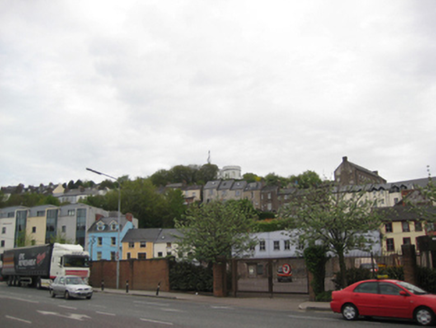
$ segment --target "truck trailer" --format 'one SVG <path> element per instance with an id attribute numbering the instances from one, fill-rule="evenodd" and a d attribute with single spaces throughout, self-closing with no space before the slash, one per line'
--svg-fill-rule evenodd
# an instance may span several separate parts
<path id="1" fill-rule="evenodd" d="M 3 279 L 10 286 L 20 286 L 23 284 L 29 284 L 37 288 L 48 287 L 57 276 L 66 275 L 73 275 L 78 276 L 87 280 L 89 277 L 89 254 L 83 250 L 82 246 L 78 245 L 54 243 L 50 244 L 22 247 L 6 250 L 2 255 L 2 259 L 3 265 L 1 269 L 1 275 Z"/>

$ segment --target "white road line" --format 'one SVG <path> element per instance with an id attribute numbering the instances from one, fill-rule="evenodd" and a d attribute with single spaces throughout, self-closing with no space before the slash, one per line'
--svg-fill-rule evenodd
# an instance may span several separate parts
<path id="1" fill-rule="evenodd" d="M 168 306 L 170 305 L 165 303 L 151 302 L 139 301 L 135 301 L 132 303 L 144 305 L 149 305 L 164 306 Z"/>
<path id="2" fill-rule="evenodd" d="M 159 310 L 167 312 L 180 312 L 178 313 L 184 312 L 184 311 L 176 309 L 168 308 L 160 308 Z"/>
<path id="3" fill-rule="evenodd" d="M 97 311 L 95 312 L 98 314 L 112 316 L 117 316 L 115 314 L 111 313 Z"/>
<path id="4" fill-rule="evenodd" d="M 300 316 L 288 315 L 288 317 L 295 319 L 308 319 L 313 320 L 330 321 L 337 321 L 337 319 L 326 318 L 322 318 L 307 316 Z"/>
<path id="5" fill-rule="evenodd" d="M 66 306 L 62 305 L 58 305 L 58 307 L 59 307 L 72 310 L 77 310 L 77 308 L 75 307 Z"/>
<path id="6" fill-rule="evenodd" d="M 18 318 L 6 315 L 5 318 L 18 321 L 29 324 L 32 324 L 32 322 L 30 321 Z"/>
<path id="7" fill-rule="evenodd" d="M 166 325 L 171 325 L 172 327 L 173 323 L 169 322 L 158 321 L 149 319 L 141 318 L 139 319 L 142 321 L 154 323 Z"/>
<path id="8" fill-rule="evenodd" d="M 5 296 L 0 295 L 0 298 L 2 298 L 14 300 L 27 302 L 37 304 L 41 303 L 38 301 L 36 301 L 25 299 L 13 297 Z"/>

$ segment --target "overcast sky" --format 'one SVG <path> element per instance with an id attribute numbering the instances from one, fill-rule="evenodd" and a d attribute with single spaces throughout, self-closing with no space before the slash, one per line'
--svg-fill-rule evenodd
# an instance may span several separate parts
<path id="1" fill-rule="evenodd" d="M 161 169 L 169 169 L 176 165 L 205 164 L 211 151 L 211 162 L 219 166 L 240 165 L 243 174 L 250 172 L 263 176 L 272 172 L 285 177 L 312 170 L 329 179 L 346 155 L 351 162 L 377 172 L 389 182 L 427 177 L 427 165 L 436 175 L 436 0 L 349 1 L 331 1 L 181 0 L 131 1 L 40 1 L 0 0 L 0 185 L 34 185 L 66 182 L 79 179 L 99 182 L 105 179 L 84 169 L 89 167 L 113 176 L 146 177 Z"/>

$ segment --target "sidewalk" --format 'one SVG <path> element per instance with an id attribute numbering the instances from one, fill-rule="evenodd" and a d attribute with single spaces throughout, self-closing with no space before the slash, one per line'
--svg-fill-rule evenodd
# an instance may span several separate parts
<path id="1" fill-rule="evenodd" d="M 111 289 L 105 288 L 103 292 L 95 287 L 94 292 L 99 293 L 109 293 L 155 298 L 181 300 L 186 300 L 203 303 L 206 302 L 212 304 L 223 306 L 234 306 L 276 310 L 287 311 L 331 311 L 329 302 L 310 302 L 308 299 L 308 295 L 298 295 L 294 294 L 285 296 L 281 295 L 277 296 L 275 294 L 273 298 L 266 295 L 258 296 L 254 296 L 222 297 L 223 298 L 192 293 L 172 292 L 162 292 L 161 290 L 157 296 L 155 291 L 130 290 L 127 294 L 125 289 Z"/>

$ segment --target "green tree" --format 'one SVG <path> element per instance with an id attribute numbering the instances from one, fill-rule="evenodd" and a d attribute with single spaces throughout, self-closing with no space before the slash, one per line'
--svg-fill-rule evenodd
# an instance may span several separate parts
<path id="1" fill-rule="evenodd" d="M 289 182 L 295 186 L 300 189 L 306 189 L 311 187 L 315 187 L 322 184 L 322 180 L 321 179 L 317 173 L 313 171 L 308 170 L 303 173 L 299 175 L 295 176 L 294 175 L 289 178 Z"/>
<path id="2" fill-rule="evenodd" d="M 168 189 L 164 195 L 164 199 L 165 203 L 163 208 L 163 212 L 161 216 L 162 218 L 162 228 L 174 228 L 175 220 L 180 220 L 182 216 L 186 210 L 186 205 L 183 204 L 185 200 L 181 190 L 179 189 Z"/>
<path id="3" fill-rule="evenodd" d="M 199 168 L 196 176 L 196 180 L 195 183 L 203 185 L 207 183 L 208 181 L 212 181 L 217 179 L 217 175 L 219 170 L 218 166 L 214 164 L 205 164 Z"/>
<path id="4" fill-rule="evenodd" d="M 345 274 L 345 254 L 352 249 L 364 249 L 373 242 L 367 233 L 371 231 L 377 231 L 381 224 L 381 213 L 377 211 L 373 211 L 373 203 L 365 199 L 364 193 L 352 193 L 338 192 L 338 188 L 334 188 L 330 185 L 326 185 L 321 187 L 308 189 L 303 193 L 299 193 L 300 196 L 293 199 L 287 207 L 282 208 L 280 215 L 289 220 L 291 226 L 290 235 L 307 244 L 312 245 L 316 242 L 320 242 L 329 250 L 338 256 L 340 268 L 343 277 L 342 286 L 346 287 Z"/>
<path id="5" fill-rule="evenodd" d="M 287 186 L 288 182 L 289 182 L 288 179 L 277 175 L 278 174 L 272 173 L 270 173 L 265 176 L 265 181 L 267 186 L 272 185 L 276 186 L 283 187 Z"/>
<path id="6" fill-rule="evenodd" d="M 178 166 L 174 166 L 171 170 L 173 177 L 173 183 L 183 183 L 189 185 L 189 184 L 193 184 L 196 180 L 196 174 L 199 168 L 195 166 L 191 166 L 177 165 Z"/>
<path id="7" fill-rule="evenodd" d="M 262 178 L 253 173 L 245 173 L 243 176 L 243 180 L 247 181 L 247 183 L 256 182 L 261 181 Z"/>
<path id="8" fill-rule="evenodd" d="M 156 186 L 158 187 L 161 186 L 165 186 L 169 183 L 171 183 L 174 179 L 172 175 L 172 172 L 169 171 L 164 169 L 160 169 L 162 170 L 159 170 L 152 175 L 150 177 L 151 182 Z"/>
<path id="9" fill-rule="evenodd" d="M 237 257 L 242 252 L 247 250 L 256 243 L 249 235 L 255 221 L 255 214 L 245 202 L 237 201 L 231 201 L 225 202 L 213 201 L 209 203 L 196 206 L 194 205 L 189 207 L 185 216 L 180 220 L 176 220 L 176 228 L 184 234 L 179 244 L 179 251 L 184 254 L 188 254 L 188 258 L 210 263 L 215 265 L 223 260 L 225 261 L 232 257 L 232 251 Z M 214 274 L 214 287 L 222 283 Z"/>

